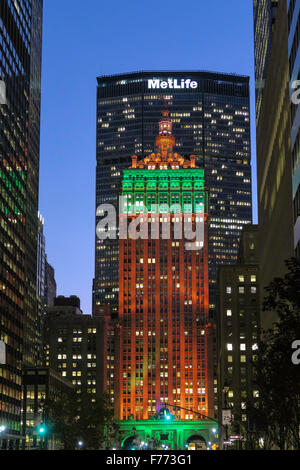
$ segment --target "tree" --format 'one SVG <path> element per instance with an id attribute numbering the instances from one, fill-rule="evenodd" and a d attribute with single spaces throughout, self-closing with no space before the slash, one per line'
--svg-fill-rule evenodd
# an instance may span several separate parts
<path id="1" fill-rule="evenodd" d="M 95 398 L 95 402 L 91 402 L 91 397 L 87 394 L 83 394 L 81 397 L 81 401 L 79 407 L 78 431 L 86 449 L 92 449 L 96 450 L 102 448 L 106 439 L 108 438 L 110 428 L 116 432 L 116 424 L 113 419 L 113 409 L 108 396 L 106 395 L 100 398 Z"/>
<path id="2" fill-rule="evenodd" d="M 86 393 L 77 394 L 75 390 L 67 393 L 64 393 L 53 399 L 46 402 L 48 420 L 52 431 L 61 441 L 65 450 L 72 450 L 76 449 L 79 441 L 83 442 L 84 449 L 90 449 L 97 450 L 102 447 L 111 427 L 115 430 L 116 426 L 113 419 L 113 410 L 109 399 L 105 394 L 102 398 L 94 397 L 91 401 L 91 395 Z"/>
<path id="3" fill-rule="evenodd" d="M 292 358 L 293 351 L 292 346 L 293 342 L 300 339 L 300 263 L 293 258 L 286 262 L 288 273 L 282 278 L 275 278 L 266 289 L 267 294 L 263 304 L 263 312 L 276 312 L 278 319 L 271 330 L 265 331 L 259 345 L 258 360 L 254 363 L 255 371 L 255 382 L 259 392 L 259 402 L 255 405 L 249 405 L 248 414 L 249 422 L 253 424 L 257 438 L 264 437 L 266 447 L 275 446 L 282 450 L 290 448 L 300 449 L 299 431 L 300 427 L 300 366 L 293 365 Z"/>
<path id="4" fill-rule="evenodd" d="M 46 399 L 45 407 L 48 425 L 51 430 L 51 434 L 56 436 L 62 443 L 65 450 L 71 450 L 75 449 L 77 436 L 76 419 L 78 412 L 77 403 L 76 401 L 77 397 L 75 392 L 73 389 L 72 391 L 64 392 L 57 396 Z"/>

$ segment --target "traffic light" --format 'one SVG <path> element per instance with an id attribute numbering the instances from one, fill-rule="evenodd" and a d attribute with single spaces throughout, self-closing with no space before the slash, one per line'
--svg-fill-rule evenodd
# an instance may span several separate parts
<path id="1" fill-rule="evenodd" d="M 160 412 L 159 413 L 160 420 L 161 419 L 168 421 L 172 420 L 173 417 L 168 409 L 168 408 L 164 407 L 166 408 L 161 408 Z"/>
<path id="2" fill-rule="evenodd" d="M 46 433 L 47 429 L 45 423 L 41 423 L 38 427 L 37 432 L 38 430 L 38 434 L 41 436 L 44 436 Z"/>

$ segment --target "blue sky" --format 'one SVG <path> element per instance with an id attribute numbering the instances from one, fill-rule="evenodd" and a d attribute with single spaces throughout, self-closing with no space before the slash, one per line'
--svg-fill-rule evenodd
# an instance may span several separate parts
<path id="1" fill-rule="evenodd" d="M 253 193 L 254 209 L 254 222 L 256 217 L 255 115 L 252 0 L 167 0 L 163 1 L 153 0 L 108 1 L 100 0 L 44 0 L 41 144 L 40 169 L 40 210 L 45 219 L 46 249 L 49 261 L 55 269 L 59 295 L 79 295 L 84 313 L 91 313 L 92 280 L 94 273 L 94 225 L 96 146 L 96 79 L 98 75 L 150 69 L 186 69 L 215 71 L 251 75 Z"/>

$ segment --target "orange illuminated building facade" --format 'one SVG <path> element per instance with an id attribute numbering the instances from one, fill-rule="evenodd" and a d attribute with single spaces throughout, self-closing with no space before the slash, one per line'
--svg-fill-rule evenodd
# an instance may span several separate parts
<path id="1" fill-rule="evenodd" d="M 132 166 L 124 172 L 122 184 L 122 196 L 120 200 L 119 322 L 116 357 L 116 386 L 115 395 L 116 413 L 119 419 L 127 420 L 131 417 L 137 420 L 146 420 L 156 415 L 162 407 L 167 406 L 178 419 L 200 419 L 194 412 L 213 417 L 212 344 L 212 331 L 208 318 L 209 301 L 208 266 L 208 197 L 204 182 L 204 170 L 196 167 L 196 157 L 192 155 L 188 161 L 174 151 L 175 139 L 172 133 L 172 123 L 165 108 L 160 122 L 155 152 L 139 162 L 136 156 L 132 156 Z M 190 226 L 196 234 L 196 226 L 201 227 L 201 240 L 185 236 L 185 226 Z"/>

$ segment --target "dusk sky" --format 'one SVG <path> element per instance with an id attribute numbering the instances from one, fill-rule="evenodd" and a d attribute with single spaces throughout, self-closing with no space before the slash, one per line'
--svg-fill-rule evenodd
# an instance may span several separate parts
<path id="1" fill-rule="evenodd" d="M 96 131 L 96 76 L 101 75 L 144 70 L 204 70 L 249 75 L 251 79 L 253 205 L 254 223 L 256 220 L 255 110 L 254 97 L 254 60 L 252 0 L 160 0 L 117 0 L 113 1 L 95 0 L 44 0 L 42 93 L 42 116 L 40 170 L 40 211 L 45 219 L 46 250 L 49 262 L 54 267 L 59 295 L 75 295 L 80 296 L 84 313 L 91 313 L 92 297 L 92 281 L 94 274 Z"/>

